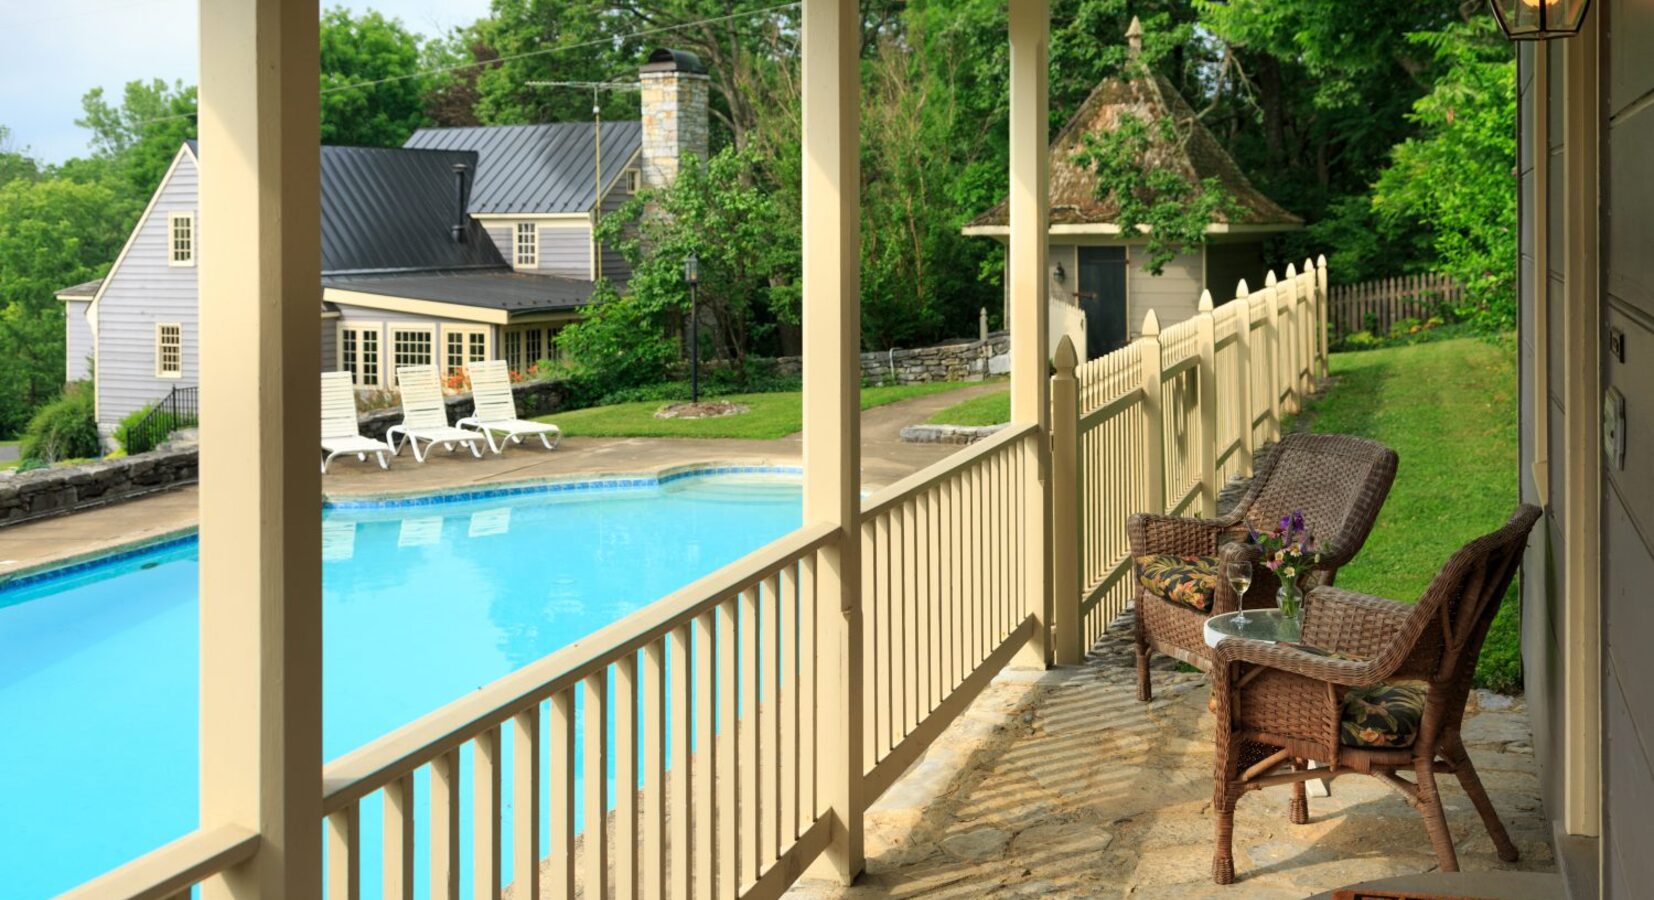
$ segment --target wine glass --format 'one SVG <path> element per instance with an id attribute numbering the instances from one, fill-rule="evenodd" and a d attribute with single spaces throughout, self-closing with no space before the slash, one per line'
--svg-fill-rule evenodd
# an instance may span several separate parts
<path id="1" fill-rule="evenodd" d="M 1237 599 L 1239 610 L 1233 622 L 1237 626 L 1244 626 L 1248 622 L 1244 606 L 1244 598 L 1253 578 L 1252 566 L 1250 561 L 1229 561 L 1225 567 L 1225 575 L 1229 582 L 1233 586 Z"/>

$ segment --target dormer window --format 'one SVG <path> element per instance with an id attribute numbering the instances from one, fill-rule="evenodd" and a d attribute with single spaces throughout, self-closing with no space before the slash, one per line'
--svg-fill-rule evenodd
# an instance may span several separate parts
<path id="1" fill-rule="evenodd" d="M 521 222 L 516 225 L 514 247 L 514 264 L 516 268 L 537 268 L 539 251 L 538 224 L 534 222 Z"/>
<path id="2" fill-rule="evenodd" d="M 195 263 L 195 217 L 193 212 L 171 212 L 168 217 L 169 253 L 169 265 L 176 267 L 193 267 Z"/>

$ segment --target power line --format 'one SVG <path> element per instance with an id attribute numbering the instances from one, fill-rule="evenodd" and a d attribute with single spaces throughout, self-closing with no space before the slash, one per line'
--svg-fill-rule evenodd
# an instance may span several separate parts
<path id="1" fill-rule="evenodd" d="M 350 90 L 365 89 L 436 74 L 442 74 L 486 67 L 491 65 L 528 58 L 599 46 L 733 20 L 742 17 L 763 15 L 801 6 L 801 2 L 794 0 L 765 8 L 637 31 L 621 35 L 502 56 L 493 59 L 429 69 L 403 75 L 330 87 L 319 91 L 324 95 Z M 134 127 L 196 117 L 194 113 L 153 118 L 136 124 Z"/>

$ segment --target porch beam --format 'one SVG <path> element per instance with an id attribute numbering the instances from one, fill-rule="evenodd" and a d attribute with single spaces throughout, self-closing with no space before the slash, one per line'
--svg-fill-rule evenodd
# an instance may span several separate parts
<path id="1" fill-rule="evenodd" d="M 802 8 L 803 294 L 803 516 L 806 523 L 828 523 L 839 529 L 835 541 L 823 549 L 817 571 L 817 599 L 821 612 L 818 732 L 829 737 L 819 748 L 820 785 L 833 822 L 826 857 L 834 875 L 848 885 L 864 867 L 863 818 L 863 645 L 860 593 L 860 421 L 859 16 L 856 0 L 804 0 Z"/>
<path id="2" fill-rule="evenodd" d="M 1024 575 L 1021 591 L 1029 614 L 1037 619 L 1032 638 L 1016 660 L 1018 667 L 1047 667 L 1052 659 L 1050 627 L 1052 620 L 1050 464 L 1050 394 L 1048 318 L 1049 124 L 1048 103 L 1050 0 L 1011 0 L 1009 10 L 1010 53 L 1008 310 L 1011 341 L 1011 422 L 1039 425 L 1041 439 L 1032 443 L 1034 458 L 1022 485 L 1026 516 L 1021 525 L 1031 555 L 1021 563 Z"/>
<path id="3" fill-rule="evenodd" d="M 204 898 L 315 897 L 322 885 L 320 503 L 316 362 L 319 357 L 320 251 L 317 0 L 200 0 L 201 220 L 211 235 L 200 269 L 200 355 L 202 412 L 200 482 L 200 821 L 203 829 L 241 827 L 260 835 L 257 851 L 246 861 L 203 883 Z"/>

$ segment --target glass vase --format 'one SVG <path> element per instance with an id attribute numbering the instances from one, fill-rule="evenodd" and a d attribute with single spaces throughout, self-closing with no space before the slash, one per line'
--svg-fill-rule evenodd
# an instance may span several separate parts
<path id="1" fill-rule="evenodd" d="M 1281 641 L 1298 642 L 1301 638 L 1301 630 L 1303 615 L 1303 592 L 1295 580 L 1283 581 L 1277 593 L 1277 605 L 1282 618 Z"/>

